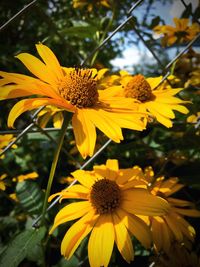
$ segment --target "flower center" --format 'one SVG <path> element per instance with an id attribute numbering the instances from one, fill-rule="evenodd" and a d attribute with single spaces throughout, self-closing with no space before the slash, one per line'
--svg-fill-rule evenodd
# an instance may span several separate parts
<path id="1" fill-rule="evenodd" d="M 68 101 L 73 105 L 79 108 L 84 108 L 93 106 L 98 100 L 97 81 L 96 83 L 95 77 L 92 77 L 92 71 L 88 69 L 80 69 L 76 68 L 70 72 L 69 75 L 66 76 L 66 80 L 62 81 L 58 86 L 58 90 L 61 96 Z"/>
<path id="2" fill-rule="evenodd" d="M 104 214 L 113 212 L 118 206 L 119 208 L 121 198 L 120 189 L 118 185 L 113 181 L 108 180 L 110 179 L 103 178 L 105 179 L 98 180 L 92 187 L 91 193 L 90 194 L 90 198 L 93 206 L 99 214 Z"/>
<path id="3" fill-rule="evenodd" d="M 124 93 L 125 97 L 134 98 L 142 102 L 145 102 L 151 100 L 153 97 L 152 91 L 150 86 L 149 84 L 144 77 L 144 76 L 139 74 L 135 76 L 129 81 L 124 89 Z"/>

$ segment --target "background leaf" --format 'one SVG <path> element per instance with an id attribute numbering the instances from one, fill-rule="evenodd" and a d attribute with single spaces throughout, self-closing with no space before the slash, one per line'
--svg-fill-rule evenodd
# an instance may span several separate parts
<path id="1" fill-rule="evenodd" d="M 26 258 L 26 257 L 38 243 L 40 243 L 44 236 L 46 231 L 44 227 L 41 228 L 37 230 L 33 229 L 26 230 L 17 235 L 8 245 L 6 249 L 3 252 L 0 258 L 0 267 L 4 267 L 6 266 L 13 267 L 17 267 L 22 260 Z"/>

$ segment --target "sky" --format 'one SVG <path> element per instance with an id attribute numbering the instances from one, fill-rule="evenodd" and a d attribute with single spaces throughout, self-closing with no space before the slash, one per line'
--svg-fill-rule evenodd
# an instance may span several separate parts
<path id="1" fill-rule="evenodd" d="M 148 51 L 144 45 L 140 43 L 140 46 L 133 45 L 129 46 L 127 44 L 126 48 L 122 54 L 122 57 L 116 58 L 110 62 L 116 68 L 130 70 L 128 69 L 132 69 L 132 66 L 140 63 L 141 59 L 145 57 L 145 60 L 150 61 L 154 61 L 152 54 Z M 172 24 L 173 26 L 173 18 L 176 17 L 180 17 L 185 8 L 181 2 L 180 0 L 174 0 L 171 4 L 167 4 L 164 6 L 159 2 L 158 1 L 154 7 L 155 9 L 153 10 L 154 14 L 158 15 L 164 19 L 167 25 L 168 24 Z M 187 4 L 191 3 L 192 5 L 193 11 L 198 5 L 198 0 L 185 0 L 186 5 Z M 139 18 L 142 14 L 142 5 L 135 10 L 136 11 L 135 15 Z M 170 10 L 167 13 L 166 10 Z"/>

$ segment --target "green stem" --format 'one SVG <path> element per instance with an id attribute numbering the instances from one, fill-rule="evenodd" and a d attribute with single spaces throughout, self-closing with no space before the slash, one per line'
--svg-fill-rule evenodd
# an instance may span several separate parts
<path id="1" fill-rule="evenodd" d="M 112 11 L 112 16 L 108 23 L 107 27 L 105 28 L 104 32 L 101 37 L 99 41 L 99 44 L 101 44 L 104 40 L 113 22 L 115 15 L 115 6 Z M 90 63 L 90 66 L 94 66 L 93 65 L 98 55 L 99 51 L 98 49 L 93 56 Z"/>
<path id="2" fill-rule="evenodd" d="M 54 152 L 53 162 L 52 163 L 50 172 L 48 182 L 46 191 L 45 196 L 42 212 L 41 223 L 41 225 L 44 224 L 46 210 L 47 208 L 48 200 L 50 193 L 53 180 L 56 168 L 58 161 L 59 155 L 61 150 L 65 135 L 68 124 L 69 121 L 71 117 L 71 113 L 67 112 L 64 115 L 64 119 L 60 133 L 60 135 L 58 139 L 58 143 L 56 148 Z"/>

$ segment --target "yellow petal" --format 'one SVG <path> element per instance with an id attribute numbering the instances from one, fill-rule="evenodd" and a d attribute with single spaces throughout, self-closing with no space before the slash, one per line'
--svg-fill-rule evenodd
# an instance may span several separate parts
<path id="1" fill-rule="evenodd" d="M 89 119 L 90 117 L 91 122 L 98 128 L 106 135 L 111 139 L 116 142 L 119 143 L 123 138 L 122 134 L 121 129 L 112 118 L 112 114 L 110 114 L 107 112 L 106 111 L 106 116 L 104 111 L 100 109 L 98 110 L 91 109 L 87 109 L 86 111 L 85 109 L 85 114 Z"/>
<path id="2" fill-rule="evenodd" d="M 150 248 L 152 239 L 149 227 L 139 218 L 137 216 L 130 214 L 126 212 L 122 209 L 117 209 L 116 213 L 120 219 L 126 227 L 141 243 L 145 248 Z"/>
<path id="3" fill-rule="evenodd" d="M 56 216 L 54 222 L 54 224 L 50 231 L 50 235 L 59 225 L 69 221 L 74 220 L 81 217 L 87 213 L 91 210 L 92 210 L 92 207 L 89 201 L 83 201 L 81 202 L 75 202 L 68 205 L 61 209 Z"/>
<path id="4" fill-rule="evenodd" d="M 177 218 L 177 216 L 172 214 L 171 212 L 170 215 L 169 213 L 166 217 L 165 215 L 164 217 L 169 227 L 173 233 L 177 241 L 181 242 L 183 240 L 183 236 L 181 231 L 180 230 Z"/>
<path id="5" fill-rule="evenodd" d="M 116 180 L 118 173 L 119 168 L 118 164 L 118 160 L 110 159 L 109 158 L 106 162 L 107 171 L 106 174 L 106 178 L 112 180 Z"/>
<path id="6" fill-rule="evenodd" d="M 172 124 L 171 120 L 164 116 L 159 113 L 158 111 L 151 107 L 148 107 L 149 112 L 157 119 L 157 121 L 164 125 L 164 126 L 168 128 L 172 127 Z"/>
<path id="7" fill-rule="evenodd" d="M 163 249 L 167 252 L 168 252 L 172 241 L 174 239 L 170 240 L 171 235 L 170 234 L 170 230 L 162 217 L 154 216 L 156 217 L 152 217 L 152 222 L 151 227 L 152 225 L 152 231 L 153 241 L 156 247 L 157 251 L 159 251 Z"/>
<path id="8" fill-rule="evenodd" d="M 151 77 L 147 78 L 146 80 L 150 85 L 152 90 L 154 90 L 160 83 L 162 79 L 162 76 L 160 76 L 158 77 L 153 78 Z"/>
<path id="9" fill-rule="evenodd" d="M 74 252 L 77 248 L 83 239 L 89 234 L 92 229 L 98 218 L 98 215 L 95 215 L 93 210 L 89 212 L 78 221 L 71 226 L 65 235 L 62 242 L 61 247 L 61 254 L 68 259 L 72 256 Z"/>
<path id="10" fill-rule="evenodd" d="M 60 65 L 59 62 L 53 52 L 47 46 L 40 43 L 41 44 L 37 44 L 36 47 L 39 54 L 51 72 L 58 80 L 61 80 L 64 76 Z"/>
<path id="11" fill-rule="evenodd" d="M 184 207 L 191 207 L 195 205 L 192 203 L 192 202 L 180 199 L 169 197 L 167 199 L 169 203 L 173 205 L 173 206 Z"/>
<path id="12" fill-rule="evenodd" d="M 78 109 L 76 113 L 73 115 L 72 122 L 73 129 L 76 141 L 76 143 L 77 147 L 81 154 L 84 159 L 88 156 L 92 156 L 93 155 L 96 141 L 96 130 L 93 122 L 91 122 L 90 118 L 85 111 L 86 110 L 80 110 Z"/>
<path id="13" fill-rule="evenodd" d="M 63 120 L 63 116 L 62 112 L 57 112 L 53 117 L 53 126 L 56 128 L 61 128 L 62 126 Z"/>
<path id="14" fill-rule="evenodd" d="M 31 72 L 37 77 L 42 80 L 48 83 L 52 82 L 50 81 L 53 80 L 54 80 L 52 76 L 51 72 L 49 72 L 45 64 L 37 58 L 36 57 L 31 55 L 31 54 L 26 53 L 22 53 L 16 56 L 16 58 L 17 58 L 25 65 L 27 69 Z M 54 83 L 55 85 L 55 82 Z"/>
<path id="15" fill-rule="evenodd" d="M 190 111 L 184 106 L 180 105 L 172 105 L 171 107 L 172 109 L 180 112 L 181 113 L 186 114 Z"/>
<path id="16" fill-rule="evenodd" d="M 122 199 L 122 205 L 121 207 L 128 212 L 132 213 L 133 214 L 144 215 L 151 216 L 160 215 L 167 214 L 165 213 L 169 211 L 169 206 L 168 202 L 161 198 L 150 194 L 147 189 L 138 188 L 133 189 L 121 191 L 123 192 Z"/>
<path id="17" fill-rule="evenodd" d="M 81 184 L 90 189 L 95 182 L 96 179 L 97 178 L 88 171 L 82 170 L 77 170 L 71 173 L 74 178 L 78 180 Z"/>
<path id="18" fill-rule="evenodd" d="M 75 108 L 66 102 L 63 102 L 57 99 L 43 98 L 35 98 L 33 99 L 25 99 L 20 101 L 14 105 L 9 114 L 8 119 L 8 127 L 13 127 L 13 125 L 15 121 L 20 115 L 26 111 L 35 109 L 41 106 L 48 105 L 55 105 L 59 107 L 65 108 L 67 110 L 73 109 Z"/>
<path id="19" fill-rule="evenodd" d="M 159 112 L 159 114 L 171 119 L 175 118 L 175 115 L 171 108 L 171 106 L 166 104 L 160 103 L 156 101 L 155 102 L 151 101 L 149 102 L 148 103 L 148 108 L 150 109 L 154 109 L 158 114 Z"/>
<path id="20" fill-rule="evenodd" d="M 188 216 L 191 217 L 200 217 L 200 211 L 195 209 L 189 209 L 177 208 L 173 207 L 173 211 L 174 211 L 182 215 Z"/>
<path id="21" fill-rule="evenodd" d="M 110 214 L 106 214 L 100 216 L 94 228 L 93 229 L 89 239 L 88 246 L 89 261 L 91 266 L 94 267 L 98 267 L 102 266 L 107 267 L 109 263 L 113 248 L 114 242 L 114 229 L 112 219 Z"/>
<path id="22" fill-rule="evenodd" d="M 131 262 L 129 261 L 133 261 L 134 257 L 134 253 L 131 239 L 127 230 L 127 229 L 123 223 L 115 213 L 113 213 L 112 216 L 114 226 L 115 236 L 115 241 L 117 245 L 117 247 L 123 258 L 129 263 Z"/>
<path id="23" fill-rule="evenodd" d="M 75 199 L 88 199 L 89 189 L 81 185 L 74 185 L 62 191 L 51 195 L 48 200 L 49 202 L 53 200 L 52 199 L 56 197 L 56 196 L 60 196 L 60 201 L 64 199 L 74 198 Z"/>
<path id="24" fill-rule="evenodd" d="M 119 174 L 117 179 L 117 183 L 120 184 L 124 184 L 128 182 L 130 180 L 135 179 L 139 179 L 143 178 L 142 169 L 140 167 L 136 166 L 132 167 L 134 168 L 121 169 L 119 170 Z"/>

